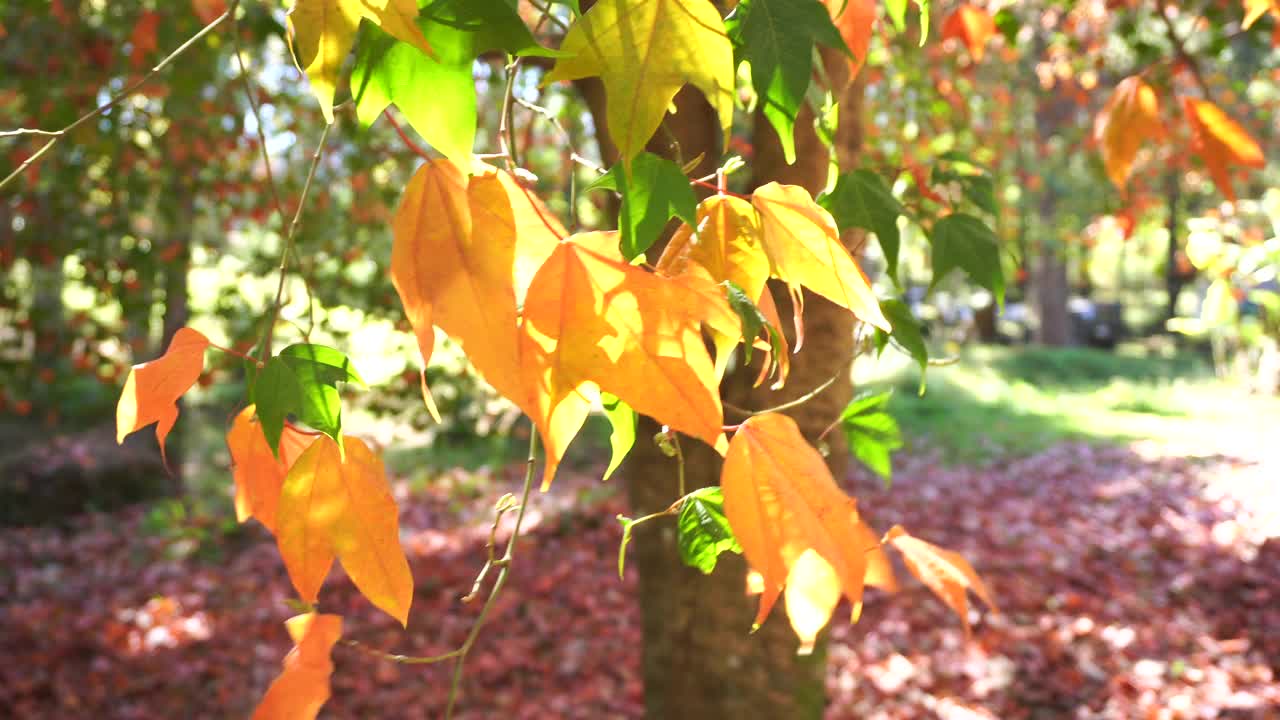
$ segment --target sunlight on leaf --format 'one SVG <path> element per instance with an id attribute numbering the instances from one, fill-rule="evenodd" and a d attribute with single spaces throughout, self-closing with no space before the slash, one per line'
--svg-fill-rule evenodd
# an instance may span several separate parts
<path id="1" fill-rule="evenodd" d="M 1143 142 L 1161 140 L 1165 134 L 1165 128 L 1159 116 L 1158 98 L 1153 88 L 1138 76 L 1130 76 L 1121 81 L 1095 120 L 1094 137 L 1099 144 L 1108 176 L 1118 189 L 1124 188 L 1136 156 Z"/>
<path id="2" fill-rule="evenodd" d="M 957 614 L 964 625 L 966 635 L 970 634 L 966 590 L 972 590 L 994 613 L 998 611 L 985 585 L 967 561 L 960 555 L 909 535 L 900 525 L 896 525 L 884 535 L 884 542 L 893 546 L 900 552 L 909 571 L 919 579 Z"/>
<path id="3" fill-rule="evenodd" d="M 284 660 L 284 669 L 273 682 L 252 716 L 253 720 L 313 720 L 330 696 L 330 680 L 334 667 L 330 656 L 332 649 L 342 635 L 342 618 L 338 615 L 310 613 L 293 617 L 286 621 L 286 627 L 295 645 Z"/>
<path id="4" fill-rule="evenodd" d="M 1259 145 L 1253 137 L 1212 102 L 1186 97 L 1182 97 L 1183 107 L 1193 131 L 1194 149 L 1204 162 L 1214 183 L 1229 201 L 1236 202 L 1236 196 L 1232 186 L 1229 165 L 1239 165 L 1252 168 L 1263 168 L 1266 164 L 1266 159 Z"/>
<path id="5" fill-rule="evenodd" d="M 235 483 L 235 505 L 238 521 L 243 523 L 253 516 L 274 534 L 281 489 L 289 470 L 295 461 L 316 439 L 316 435 L 299 431 L 290 424 L 285 424 L 279 440 L 279 458 L 274 454 L 268 444 L 261 425 L 256 418 L 256 407 L 250 404 L 236 418 L 226 436 L 226 441 L 231 455 L 233 476 Z"/>
<path id="6" fill-rule="evenodd" d="M 156 434 L 164 462 L 167 466 L 165 442 L 178 417 L 177 400 L 197 382 L 204 366 L 204 353 L 211 343 L 201 332 L 183 327 L 176 332 L 166 352 L 159 358 L 133 367 L 130 371 L 117 406 L 117 443 L 123 443 L 126 436 L 152 423 L 157 423 Z"/>

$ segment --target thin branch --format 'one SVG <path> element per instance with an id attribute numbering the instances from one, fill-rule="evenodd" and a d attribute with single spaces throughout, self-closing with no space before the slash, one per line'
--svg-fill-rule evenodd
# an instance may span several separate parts
<path id="1" fill-rule="evenodd" d="M 685 459 L 680 444 L 678 432 L 672 432 L 671 437 L 677 463 L 678 494 L 682 498 L 686 495 L 685 470 Z"/>
<path id="2" fill-rule="evenodd" d="M 531 5 L 536 9 L 542 12 L 542 17 L 538 23 L 539 28 L 544 20 L 549 19 L 564 31 L 568 33 L 569 26 L 560 18 L 553 13 L 549 2 L 541 5 L 537 0 L 529 0 Z"/>
<path id="3" fill-rule="evenodd" d="M 725 408 L 749 417 L 763 414 L 779 412 L 802 405 L 823 392 L 848 372 L 849 368 L 841 368 L 834 375 L 812 390 L 792 400 L 775 406 L 757 410 L 750 410 L 726 403 L 722 403 Z"/>
<path id="4" fill-rule="evenodd" d="M 403 664 L 434 664 L 458 657 L 461 651 L 459 648 L 440 655 L 432 656 L 410 656 L 383 652 L 367 646 L 356 640 L 343 640 L 342 643 L 357 650 L 362 653 L 381 660 Z"/>
<path id="5" fill-rule="evenodd" d="M 293 218 L 286 235 L 280 261 L 278 285 L 270 316 L 263 332 L 260 355 L 263 363 L 270 357 L 273 332 L 281 307 L 289 256 L 293 251 L 295 239 L 307 198 L 323 154 L 323 150 L 327 141 L 332 125 L 326 124 L 316 148 Z"/>
<path id="6" fill-rule="evenodd" d="M 432 160 L 431 156 L 420 146 L 410 138 L 399 122 L 395 119 L 389 107 L 384 112 L 384 114 L 404 144 L 417 155 L 423 159 L 428 161 Z"/>
<path id="7" fill-rule="evenodd" d="M 451 682 L 446 711 L 446 720 L 452 717 L 460 688 L 464 665 L 467 655 L 473 646 L 484 624 L 488 614 L 494 605 L 509 576 L 517 542 L 525 515 L 535 474 L 537 442 L 538 435 L 536 430 L 531 428 L 529 450 L 523 487 L 514 525 L 502 558 L 494 564 L 501 563 L 500 571 L 495 580 L 494 585 L 471 630 L 463 644 L 456 652 L 457 660 Z"/>
<path id="8" fill-rule="evenodd" d="M 1187 51 L 1183 39 L 1179 37 L 1172 19 L 1166 11 L 1169 7 L 1166 0 L 1157 0 L 1157 10 L 1165 26 L 1167 35 L 1179 59 L 1183 61 L 1190 70 L 1197 84 L 1204 95 L 1206 100 L 1210 100 L 1212 96 L 1209 87 L 1200 70 L 1197 60 Z"/>
<path id="9" fill-rule="evenodd" d="M 0 182 L 0 189 L 2 189 L 32 166 L 58 143 L 60 139 L 90 120 L 113 108 L 122 100 L 135 92 L 176 59 L 182 55 L 229 18 L 233 18 L 240 4 L 240 0 L 234 0 L 228 9 L 171 53 L 151 69 L 148 73 L 113 96 L 105 103 L 77 119 L 69 125 L 58 131 L 36 131 L 28 130 L 12 131 L 4 135 L 41 135 L 51 137 L 46 143 Z"/>

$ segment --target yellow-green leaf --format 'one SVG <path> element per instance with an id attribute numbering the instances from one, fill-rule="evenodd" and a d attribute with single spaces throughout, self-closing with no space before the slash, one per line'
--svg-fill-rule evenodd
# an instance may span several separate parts
<path id="1" fill-rule="evenodd" d="M 817 204 L 807 190 L 801 187 L 772 182 L 757 189 L 752 196 L 752 203 L 759 213 L 764 247 L 771 264 L 773 275 L 792 286 L 802 286 L 849 310 L 861 320 L 887 331 L 891 330 L 867 278 L 841 241 L 836 224 L 829 212 Z"/>
<path id="2" fill-rule="evenodd" d="M 297 0 L 288 17 L 291 42 L 297 64 L 307 75 L 326 121 L 333 123 L 333 104 L 340 69 L 353 44 L 360 21 L 366 18 L 394 37 L 417 47 L 430 56 L 433 51 L 415 22 L 419 12 L 416 0 Z"/>
<path id="3" fill-rule="evenodd" d="M 718 115 L 724 137 L 728 139 L 733 113 L 734 68 L 732 47 L 715 5 L 705 0 L 600 0 L 569 29 L 560 49 L 572 57 L 558 61 L 545 81 L 569 80 L 600 75 L 605 87 L 608 131 L 626 167 L 655 133 L 670 103 L 683 85 L 689 83 L 701 90 Z"/>

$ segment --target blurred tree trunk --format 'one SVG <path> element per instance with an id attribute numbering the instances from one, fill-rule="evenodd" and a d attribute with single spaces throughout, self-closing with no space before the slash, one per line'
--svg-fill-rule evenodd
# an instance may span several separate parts
<path id="1" fill-rule="evenodd" d="M 758 598 L 746 594 L 746 563 L 740 555 L 725 554 L 712 575 L 705 576 L 681 563 L 673 521 L 665 520 L 640 526 L 629 553 L 629 564 L 639 569 L 644 645 L 642 654 L 647 718 L 805 719 L 821 717 L 825 702 L 825 640 L 810 656 L 796 656 L 797 641 L 779 605 L 757 633 L 749 633 Z M 802 395 L 848 366 L 853 350 L 852 318 L 847 311 L 805 293 L 806 351 L 794 357 L 790 381 L 781 393 L 750 388 L 756 372 L 750 368 L 730 372 L 721 389 L 727 401 L 739 406 L 765 407 Z M 829 153 L 813 129 L 813 116 L 806 106 L 797 122 L 797 164 L 786 166 L 776 134 L 760 116 L 755 121 L 754 185 L 776 180 L 801 185 L 816 193 L 827 184 Z M 684 162 L 705 154 L 693 175 L 710 174 L 722 145 L 715 115 L 700 94 L 687 89 L 676 96 L 677 113 L 669 116 L 648 149 Z M 664 455 L 650 439 L 660 428 L 644 418 L 634 450 L 623 468 L 635 516 L 662 510 L 679 496 L 676 461 Z M 847 375 L 819 397 L 792 412 L 804 433 L 813 440 L 847 403 L 853 389 Z M 708 446 L 686 438 L 682 442 L 687 490 L 718 484 L 722 459 Z M 848 89 L 841 104 L 840 160 L 845 167 L 855 162 L 861 143 L 861 83 Z M 595 119 L 605 163 L 617 160 L 605 127 L 603 91 L 593 78 L 579 85 Z M 844 474 L 847 453 L 839 446 L 830 454 L 837 478 Z M 784 291 L 776 293 L 780 310 L 791 306 Z M 783 330 L 793 334 L 784 310 Z M 650 251 L 651 261 L 661 252 L 661 245 Z"/>
<path id="2" fill-rule="evenodd" d="M 1165 278 L 1167 297 L 1165 320 L 1176 318 L 1178 299 L 1185 284 L 1186 278 L 1180 270 L 1178 260 L 1179 247 L 1178 234 L 1179 225 L 1178 214 L 1180 198 L 1180 190 L 1177 172 L 1169 172 L 1166 181 L 1166 204 L 1168 208 L 1168 240 L 1166 257 Z"/>
<path id="3" fill-rule="evenodd" d="M 190 315 L 189 308 L 189 277 L 192 235 L 194 231 L 195 217 L 194 201 L 197 190 L 188 186 L 184 193 L 185 199 L 176 209 L 165 229 L 168 237 L 162 251 L 167 259 L 160 267 L 161 283 L 164 290 L 164 307 L 160 348 L 152 356 L 159 356 L 167 349 L 177 331 L 188 324 Z M 185 488 L 183 478 L 183 460 L 185 456 L 186 443 L 182 432 L 173 432 L 167 442 L 166 453 L 170 467 L 172 490 L 176 496 L 183 496 Z M 185 399 L 179 398 L 177 402 L 180 411 L 184 410 Z"/>
<path id="4" fill-rule="evenodd" d="M 1065 249 L 1048 236 L 1054 233 L 1057 201 L 1056 190 L 1051 186 L 1046 186 L 1040 205 L 1040 215 L 1038 247 L 1036 263 L 1033 269 L 1033 282 L 1039 325 L 1036 337 L 1037 342 L 1045 346 L 1058 347 L 1070 345 L 1072 338 L 1067 304 L 1069 292 Z"/>

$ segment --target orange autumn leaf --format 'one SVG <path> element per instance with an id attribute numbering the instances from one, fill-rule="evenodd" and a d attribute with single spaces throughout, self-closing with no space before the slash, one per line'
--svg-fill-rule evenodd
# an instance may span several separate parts
<path id="1" fill-rule="evenodd" d="M 1146 141 L 1159 139 L 1164 136 L 1164 127 L 1159 116 L 1159 107 L 1156 92 L 1140 77 L 1135 75 L 1126 78 L 1120 82 L 1104 107 L 1095 119 L 1094 138 L 1099 144 L 1108 176 L 1118 189 L 1124 187 L 1141 144 Z"/>
<path id="2" fill-rule="evenodd" d="M 1204 162 L 1213 181 L 1228 200 L 1235 202 L 1236 196 L 1231 183 L 1229 166 L 1234 165 L 1256 168 L 1264 167 L 1266 162 L 1260 146 L 1247 132 L 1212 102 L 1183 96 L 1183 106 L 1193 131 L 1194 149 Z"/>
<path id="3" fill-rule="evenodd" d="M 953 38 L 964 42 L 975 62 L 979 62 L 984 58 L 986 44 L 996 31 L 994 19 L 987 10 L 965 3 L 954 10 L 944 23 L 942 30 L 942 40 Z"/>
<path id="4" fill-rule="evenodd" d="M 771 267 L 764 251 L 759 218 L 754 207 L 745 200 L 727 195 L 715 195 L 704 200 L 697 208 L 697 230 L 683 223 L 673 235 L 655 267 L 659 274 L 677 278 L 692 272 L 695 266 L 701 267 L 715 283 L 729 281 L 737 285 L 756 304 L 767 321 L 777 328 L 782 326 L 772 296 L 766 289 Z M 722 378 L 730 356 L 728 351 L 736 344 L 738 338 L 717 334 L 713 339 L 716 346 L 716 377 Z M 784 383 L 789 371 L 788 347 L 785 338 L 780 336 L 780 351 L 777 359 L 779 384 Z M 770 351 L 766 343 L 762 350 Z"/>
<path id="5" fill-rule="evenodd" d="M 283 671 L 273 682 L 252 716 L 253 720 L 313 720 L 330 696 L 330 680 L 334 667 L 330 656 L 332 649 L 342 635 L 342 619 L 339 615 L 308 613 L 293 617 L 286 621 L 286 627 L 296 646 L 285 657 Z"/>
<path id="6" fill-rule="evenodd" d="M 824 628 L 842 595 L 852 603 L 852 620 L 856 622 L 861 610 L 863 590 L 871 566 L 877 584 L 892 588 L 894 579 L 873 532 L 861 521 L 855 500 L 844 493 L 836 484 L 823 458 L 802 436 L 793 419 L 780 414 L 772 413 L 751 417 L 737 430 L 726 455 L 721 478 L 725 514 L 752 570 L 758 573 L 762 595 L 755 624 L 763 623 L 779 596 L 785 592 L 787 616 L 801 643 L 800 653 L 811 652 L 816 635 Z"/>
<path id="7" fill-rule="evenodd" d="M 165 464 L 165 439 L 175 424 L 178 416 L 177 400 L 196 383 L 203 369 L 205 351 L 211 343 L 201 332 L 183 327 L 176 332 L 167 350 L 160 358 L 135 366 L 131 369 L 117 406 L 117 442 L 121 444 L 126 436 L 152 423 L 157 423 L 156 434 Z"/>
<path id="8" fill-rule="evenodd" d="M 896 525 L 884 535 L 884 542 L 892 545 L 901 553 L 908 570 L 944 601 L 962 620 L 966 634 L 970 633 L 966 590 L 972 590 L 994 613 L 998 611 L 986 586 L 967 561 L 960 555 L 909 535 L 900 525 Z"/>
<path id="9" fill-rule="evenodd" d="M 874 0 L 826 0 L 826 4 L 832 20 L 854 57 L 848 61 L 850 70 L 849 77 L 851 81 L 856 76 L 866 60 L 876 18 L 876 4 Z"/>
<path id="10" fill-rule="evenodd" d="M 420 167 L 407 186 L 393 222 L 392 280 L 416 335 L 425 367 L 431 359 L 436 325 L 458 342 L 474 366 L 497 391 L 527 410 L 519 369 L 517 304 L 536 270 L 556 246 L 558 224 L 504 172 L 489 168 L 470 178 L 448 160 L 432 160 Z"/>
<path id="11" fill-rule="evenodd" d="M 534 278 L 525 301 L 522 329 L 521 361 L 533 419 L 542 436 L 547 453 L 544 488 L 550 483 L 565 448 L 581 427 L 590 409 L 585 398 L 593 386 L 620 398 L 638 412 L 714 446 L 722 443 L 722 411 L 713 365 L 703 341 L 700 325 L 740 331 L 740 323 L 717 288 L 704 286 L 712 281 L 697 277 L 667 278 L 596 251 L 593 247 L 618 247 L 616 232 L 577 235 L 559 244 Z"/>
<path id="12" fill-rule="evenodd" d="M 344 436 L 345 457 L 334 440 L 321 435 L 297 458 L 285 479 L 280 496 L 276 522 L 277 545 L 293 583 L 303 600 L 312 604 L 336 556 L 353 583 L 371 603 L 406 625 L 413 592 L 413 579 L 399 539 L 398 508 L 390 492 L 381 460 L 359 438 Z"/>
<path id="13" fill-rule="evenodd" d="M 797 287 L 802 286 L 849 310 L 859 319 L 888 332 L 891 326 L 880 310 L 879 302 L 867 278 L 841 241 L 836 224 L 829 212 L 817 204 L 803 187 L 772 182 L 754 190 L 751 203 L 759 213 L 762 244 L 769 261 L 772 275 L 791 286 L 794 294 Z"/>
<path id="14" fill-rule="evenodd" d="M 233 477 L 235 482 L 235 506 L 238 521 L 242 523 L 251 517 L 255 518 L 274 534 L 281 489 L 289 470 L 298 457 L 311 445 L 317 435 L 300 431 L 286 421 L 279 443 L 279 457 L 273 453 L 255 416 L 256 407 L 250 404 L 236 418 L 226 436 L 226 440 L 232 460 Z"/>

